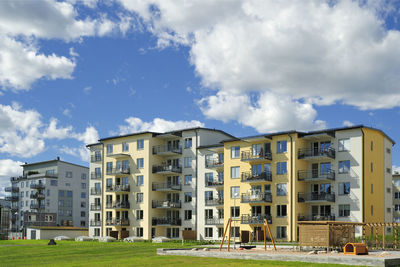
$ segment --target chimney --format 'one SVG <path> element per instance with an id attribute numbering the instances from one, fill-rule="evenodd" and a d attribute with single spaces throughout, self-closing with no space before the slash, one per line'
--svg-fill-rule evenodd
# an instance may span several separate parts
<path id="1" fill-rule="evenodd" d="M 57 158 L 58 162 L 60 159 L 60 157 L 58 155 Z"/>

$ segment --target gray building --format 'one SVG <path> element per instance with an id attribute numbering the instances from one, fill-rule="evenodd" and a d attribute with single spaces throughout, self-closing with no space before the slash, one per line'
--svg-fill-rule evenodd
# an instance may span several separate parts
<path id="1" fill-rule="evenodd" d="M 27 226 L 37 225 L 38 226 L 63 226 L 88 227 L 88 208 L 89 168 L 71 163 L 62 161 L 58 158 L 54 160 L 32 163 L 22 165 L 23 169 L 23 174 L 18 177 L 11 177 L 11 187 L 6 187 L 4 190 L 10 194 L 5 198 L 11 202 L 11 208 L 13 219 L 11 228 L 13 232 L 21 232 Z"/>
<path id="2" fill-rule="evenodd" d="M 6 239 L 8 238 L 8 234 L 10 230 L 11 214 L 11 202 L 4 199 L 0 199 L 0 240 L 2 239 Z"/>

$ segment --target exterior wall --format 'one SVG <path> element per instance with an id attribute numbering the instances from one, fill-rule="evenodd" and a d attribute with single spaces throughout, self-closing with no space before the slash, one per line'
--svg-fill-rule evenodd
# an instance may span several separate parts
<path id="1" fill-rule="evenodd" d="M 393 174 L 393 191 L 392 195 L 393 207 L 393 222 L 400 222 L 400 174 Z"/>
<path id="2" fill-rule="evenodd" d="M 100 192 L 101 192 L 103 185 L 104 170 L 102 164 L 103 166 L 103 148 L 102 144 L 98 144 L 89 147 L 91 156 L 90 165 L 89 178 L 89 201 L 88 205 L 89 217 L 89 236 L 91 237 L 96 236 L 96 233 L 101 236 L 102 228 L 102 208 L 104 204 L 102 200 L 101 194 L 97 196 L 97 191 L 96 184 L 99 184 Z M 100 178 L 96 173 L 96 168 L 100 168 Z M 96 158 L 96 151 L 100 152 L 100 158 Z M 97 203 L 101 206 L 100 207 L 96 204 L 96 199 L 101 200 Z"/>
<path id="3" fill-rule="evenodd" d="M 385 184 L 385 202 L 384 200 L 385 206 L 385 222 L 393 222 L 393 211 L 394 207 L 393 204 L 392 173 L 392 147 L 393 145 L 385 136 L 384 141 L 384 160 L 385 168 L 384 166 L 385 172 L 384 176 Z"/>
<path id="4" fill-rule="evenodd" d="M 27 239 L 32 239 L 32 231 L 36 231 L 36 238 L 37 240 L 41 239 L 42 240 L 49 239 L 53 239 L 58 236 L 66 236 L 71 238 L 71 239 L 75 238 L 79 236 L 88 236 L 88 230 L 46 230 L 42 229 L 30 228 L 28 226 L 27 231 Z"/>

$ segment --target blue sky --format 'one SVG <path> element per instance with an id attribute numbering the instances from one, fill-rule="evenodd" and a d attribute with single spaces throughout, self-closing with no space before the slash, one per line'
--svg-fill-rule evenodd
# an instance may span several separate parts
<path id="1" fill-rule="evenodd" d="M 102 137 L 143 130 L 163 131 L 192 126 L 202 126 L 221 129 L 237 136 L 242 136 L 284 130 L 311 130 L 361 124 L 381 129 L 396 141 L 400 140 L 400 34 L 398 22 L 399 8 L 398 1 L 310 1 L 306 3 L 270 1 L 229 1 L 217 3 L 213 1 L 144 1 L 122 0 L 105 2 L 96 0 L 59 2 L 49 1 L 0 1 L 0 188 L 8 182 L 9 176 L 20 174 L 19 164 L 60 157 L 64 160 L 86 165 L 88 154 L 84 146 Z M 400 167 L 400 152 L 395 145 L 393 152 L 393 164 Z"/>

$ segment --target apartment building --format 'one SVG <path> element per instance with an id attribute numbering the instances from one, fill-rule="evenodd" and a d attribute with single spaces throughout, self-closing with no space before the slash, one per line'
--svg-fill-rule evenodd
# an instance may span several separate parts
<path id="1" fill-rule="evenodd" d="M 98 172 L 102 178 L 95 178 L 90 180 L 91 206 L 100 206 L 101 210 L 90 210 L 91 221 L 89 234 L 93 235 L 110 236 L 121 238 L 129 236 L 135 236 L 147 239 L 157 236 L 166 236 L 172 238 L 181 238 L 181 230 L 196 230 L 198 222 L 197 208 L 198 202 L 198 175 L 200 166 L 199 162 L 205 162 L 198 152 L 199 147 L 214 144 L 233 137 L 221 130 L 202 128 L 192 128 L 182 130 L 162 133 L 150 132 L 143 132 L 100 139 L 98 144 L 88 145 L 94 158 L 97 152 L 101 159 L 90 165 L 91 174 Z"/>
<path id="2" fill-rule="evenodd" d="M 224 178 L 224 225 L 230 217 L 234 219 L 232 236 L 248 235 L 257 240 L 263 240 L 263 218 L 267 219 L 271 227 L 272 235 L 278 239 L 293 241 L 298 240 L 298 221 L 329 220 L 363 222 L 392 222 L 392 178 L 391 174 L 392 162 L 392 147 L 395 142 L 380 130 L 359 125 L 353 127 L 330 129 L 320 131 L 306 132 L 291 131 L 240 138 L 223 142 L 223 153 L 216 149 L 214 157 L 224 154 L 223 166 Z M 217 237 L 221 236 L 222 225 L 217 230 Z"/>
<path id="3" fill-rule="evenodd" d="M 0 240 L 3 239 L 8 239 L 8 235 L 11 229 L 10 230 L 11 216 L 11 202 L 4 199 L 0 199 Z"/>
<path id="4" fill-rule="evenodd" d="M 11 194 L 5 198 L 11 202 L 12 218 L 12 231 L 17 232 L 24 231 L 26 226 L 63 226 L 88 227 L 88 184 L 89 168 L 71 163 L 62 161 L 58 158 L 54 160 L 23 164 L 23 174 L 18 177 L 10 177 L 11 187 L 6 187 L 5 191 Z"/>
<path id="5" fill-rule="evenodd" d="M 392 175 L 393 180 L 393 184 L 392 188 L 393 192 L 392 197 L 393 195 L 393 208 L 392 206 L 393 212 L 393 222 L 399 223 L 400 221 L 400 174 L 398 173 L 396 173 Z"/>

